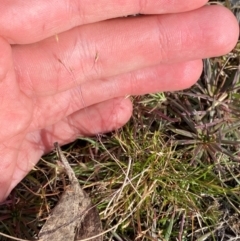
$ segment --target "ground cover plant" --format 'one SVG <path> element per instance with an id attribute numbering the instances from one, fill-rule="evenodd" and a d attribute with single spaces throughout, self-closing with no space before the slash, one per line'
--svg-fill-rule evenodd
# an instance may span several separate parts
<path id="1" fill-rule="evenodd" d="M 131 121 L 119 131 L 94 138 L 82 138 L 64 148 L 65 154 L 70 162 L 81 185 L 89 194 L 99 211 L 105 232 L 103 240 L 128 241 L 132 240 L 143 241 L 161 241 L 170 240 L 189 241 L 240 240 L 240 103 L 240 41 L 233 51 L 227 55 L 222 57 L 204 60 L 204 70 L 200 79 L 194 86 L 187 90 L 171 93 L 160 93 L 134 97 L 134 112 Z M 56 161 L 56 154 L 53 152 L 43 158 L 35 168 L 13 191 L 7 200 L 0 207 L 0 232 L 23 239 L 32 240 L 37 237 L 38 232 L 67 185 L 67 180 L 63 170 Z M 233 11 L 240 20 L 238 8 L 234 4 L 238 1 L 222 1 L 226 6 L 231 7 Z M 0 236 L 1 241 L 13 239 Z"/>

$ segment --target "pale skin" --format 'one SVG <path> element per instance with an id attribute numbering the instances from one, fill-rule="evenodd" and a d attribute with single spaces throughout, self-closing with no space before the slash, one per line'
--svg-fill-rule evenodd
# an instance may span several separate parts
<path id="1" fill-rule="evenodd" d="M 238 23 L 229 10 L 219 6 L 204 6 L 207 0 L 154 0 L 150 1 L 136 0 L 77 0 L 52 0 L 34 1 L 2 0 L 0 7 L 0 54 L 0 121 L 1 125 L 0 134 L 0 201 L 4 201 L 11 191 L 24 177 L 38 161 L 43 154 L 49 152 L 53 147 L 53 142 L 58 142 L 62 145 L 70 142 L 80 135 L 91 135 L 111 131 L 124 125 L 131 118 L 132 104 L 126 95 L 138 95 L 160 91 L 172 91 L 187 88 L 196 82 L 202 71 L 202 59 L 225 54 L 235 46 L 239 33 Z M 130 14 L 140 13 L 149 15 L 135 18 L 118 18 Z"/>

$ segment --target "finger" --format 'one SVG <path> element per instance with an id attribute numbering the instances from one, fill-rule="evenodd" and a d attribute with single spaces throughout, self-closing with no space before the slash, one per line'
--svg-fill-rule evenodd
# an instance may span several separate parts
<path id="1" fill-rule="evenodd" d="M 144 1 L 140 0 L 124 1 L 112 0 L 114 1 L 104 0 L 97 1 L 93 0 L 83 0 L 79 1 L 69 0 L 68 1 L 62 0 L 61 1 L 57 0 L 51 1 L 45 0 L 40 2 L 12 0 L 12 1 L 6 0 L 1 2 L 0 9 L 1 14 L 0 29 L 1 35 L 8 39 L 12 43 L 24 44 L 38 41 L 70 29 L 76 26 L 100 21 L 139 13 L 146 14 L 157 14 L 177 12 L 187 11 L 198 8 L 206 3 L 208 0 L 185 0 L 171 1 L 167 0 L 153 1 Z"/>
<path id="2" fill-rule="evenodd" d="M 76 112 L 68 116 L 63 120 L 48 128 L 46 128 L 45 143 L 49 143 L 48 147 L 52 147 L 52 140 L 56 139 L 61 144 L 65 144 L 76 139 L 79 136 L 91 136 L 95 135 L 109 132 L 118 129 L 124 125 L 130 119 L 132 112 L 132 104 L 129 98 L 123 97 L 118 97 L 94 105 Z M 47 144 L 45 149 L 47 150 Z"/>
<path id="3" fill-rule="evenodd" d="M 131 95 L 139 95 L 162 91 L 173 91 L 190 87 L 194 83 L 195 83 L 200 76 L 202 71 L 202 60 L 194 61 L 177 64 L 167 65 L 161 65 L 144 69 L 107 79 L 90 81 L 74 88 L 57 94 L 53 96 L 36 98 L 35 105 L 34 120 L 31 125 L 29 131 L 43 128 L 44 126 L 48 126 L 53 124 L 78 110 L 82 109 L 95 104 L 111 99 L 122 96 Z"/>
<path id="4" fill-rule="evenodd" d="M 222 7 L 216 6 L 207 6 L 197 10 L 185 13 L 169 15 L 145 17 L 138 19 L 113 20 L 80 27 L 59 35 L 59 43 L 54 39 L 49 39 L 38 44 L 34 44 L 29 46 L 16 46 L 13 51 L 16 68 L 20 81 L 22 91 L 30 95 L 43 94 L 50 94 L 67 89 L 90 80 L 106 78 L 143 68 L 163 63 L 175 63 L 221 55 L 226 53 L 232 49 L 237 41 L 239 30 L 238 24 L 232 13 Z M 216 18 L 218 22 L 218 28 L 215 23 Z"/>
<path id="5" fill-rule="evenodd" d="M 21 151 L 18 156 L 18 159 L 11 160 L 9 163 L 15 170 L 13 174 L 10 174 L 7 169 L 2 171 L 0 177 L 1 188 L 0 191 L 0 202 L 7 197 L 11 191 L 27 174 L 38 161 L 43 154 L 52 150 L 54 142 L 58 142 L 62 145 L 70 142 L 74 140 L 79 136 L 85 135 L 89 135 L 106 132 L 119 128 L 129 120 L 132 112 L 132 105 L 129 99 L 122 98 L 118 98 L 102 103 L 98 104 L 89 108 L 87 113 L 83 110 L 75 113 L 64 120 L 40 132 L 32 133 L 28 135 L 21 147 Z"/>

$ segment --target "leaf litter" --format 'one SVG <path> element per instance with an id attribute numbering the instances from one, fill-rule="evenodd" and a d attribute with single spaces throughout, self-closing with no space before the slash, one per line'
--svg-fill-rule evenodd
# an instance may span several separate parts
<path id="1" fill-rule="evenodd" d="M 78 180 L 67 159 L 62 152 L 57 142 L 53 145 L 55 146 L 58 157 L 64 166 L 70 182 L 70 185 L 66 189 L 59 201 L 39 233 L 39 241 L 46 241 L 50 240 L 57 241 L 62 241 L 69 240 L 67 241 L 82 240 L 100 241 L 103 239 L 101 234 L 102 230 L 100 218 L 96 207 L 92 204 L 91 200 L 88 196 L 83 190 L 80 186 Z"/>

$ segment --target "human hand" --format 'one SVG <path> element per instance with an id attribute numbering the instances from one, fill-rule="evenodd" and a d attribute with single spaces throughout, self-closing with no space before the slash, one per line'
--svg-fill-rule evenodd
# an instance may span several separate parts
<path id="1" fill-rule="evenodd" d="M 4 200 L 17 183 L 29 172 L 43 154 L 51 150 L 54 141 L 64 144 L 74 140 L 78 135 L 91 135 L 117 129 L 127 122 L 131 115 L 132 107 L 130 100 L 125 98 L 126 95 L 137 95 L 160 91 L 171 91 L 189 87 L 197 80 L 201 73 L 202 67 L 202 58 L 225 54 L 233 48 L 238 38 L 239 27 L 234 17 L 228 10 L 218 6 L 208 6 L 199 8 L 208 1 L 204 0 L 154 1 L 111 1 L 105 0 L 93 1 L 89 0 L 77 1 L 43 1 L 39 2 L 12 0 L 3 0 L 0 7 L 1 16 L 0 23 L 0 32 L 3 38 L 0 39 L 0 114 L 1 129 L 0 134 L 0 201 Z M 136 13 L 140 13 L 152 15 L 133 18 L 116 18 Z"/>

